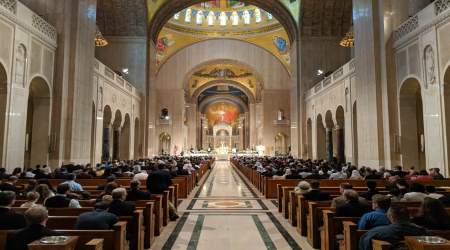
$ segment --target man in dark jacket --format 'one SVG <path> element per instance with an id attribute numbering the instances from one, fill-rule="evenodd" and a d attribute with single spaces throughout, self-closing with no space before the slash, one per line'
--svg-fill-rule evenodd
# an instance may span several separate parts
<path id="1" fill-rule="evenodd" d="M 365 203 L 360 202 L 359 200 L 359 196 L 357 192 L 353 190 L 345 190 L 343 195 L 345 198 L 346 202 L 343 204 L 336 207 L 336 217 L 360 217 L 364 214 L 370 211 L 370 207 Z"/>
<path id="2" fill-rule="evenodd" d="M 158 166 L 158 170 L 154 171 L 148 175 L 147 182 L 146 180 L 147 190 L 149 191 L 153 194 L 163 194 L 163 192 L 169 188 L 172 184 L 171 176 L 169 170 L 168 172 L 164 164 L 159 164 Z M 174 221 L 180 217 L 177 214 L 175 206 L 169 200 L 169 214 L 170 220 Z"/>
<path id="3" fill-rule="evenodd" d="M 57 193 L 55 196 L 48 198 L 45 202 L 45 206 L 48 208 L 68 208 L 66 207 L 75 208 L 79 208 L 81 207 L 78 201 L 78 200 L 67 197 L 67 193 L 69 192 L 70 188 L 68 184 L 66 183 L 62 183 L 58 185 L 57 189 Z"/>
<path id="4" fill-rule="evenodd" d="M 128 191 L 127 197 L 127 201 L 148 200 L 151 199 L 151 196 L 150 192 L 140 190 L 140 182 L 137 180 L 135 180 L 130 182 L 130 188 Z"/>
<path id="5" fill-rule="evenodd" d="M 154 171 L 148 175 L 147 182 L 146 181 L 147 186 L 147 190 L 148 190 L 153 194 L 161 194 L 164 192 L 163 191 L 167 190 L 172 183 L 171 176 L 169 172 L 164 170 L 165 166 L 161 163 L 158 167 L 158 170 Z"/>
<path id="6" fill-rule="evenodd" d="M 34 241 L 47 236 L 56 236 L 61 234 L 52 230 L 50 230 L 46 227 L 46 223 L 48 219 L 48 212 L 46 208 L 40 205 L 36 205 L 28 209 L 25 213 L 26 220 L 28 221 L 28 226 L 10 235 L 7 240 L 7 244 L 6 249 L 17 250 L 26 250 L 28 249 L 27 245 Z"/>
<path id="7" fill-rule="evenodd" d="M 16 176 L 11 176 L 5 181 L 3 181 L 0 185 L 0 191 L 12 191 L 16 193 L 18 193 L 19 190 L 15 185 L 18 179 Z"/>
<path id="8" fill-rule="evenodd" d="M 94 211 L 87 212 L 80 214 L 76 221 L 75 228 L 78 230 L 106 230 L 111 229 L 114 224 L 118 221 L 117 215 L 108 212 L 108 206 L 110 205 L 105 202 L 100 202 L 94 205 Z"/>
<path id="9" fill-rule="evenodd" d="M 311 181 L 310 183 L 311 189 L 310 191 L 304 194 L 303 193 L 303 197 L 307 200 L 312 201 L 320 201 L 331 200 L 331 197 L 329 193 L 320 191 L 320 182 L 318 181 Z"/>
<path id="10" fill-rule="evenodd" d="M 135 207 L 134 203 L 130 202 L 126 202 L 127 192 L 125 188 L 117 188 L 113 190 L 112 195 L 113 200 L 109 206 L 109 212 L 116 215 L 117 216 L 132 216 L 134 213 Z"/>
<path id="11" fill-rule="evenodd" d="M 387 241 L 392 244 L 394 248 L 400 244 L 400 242 L 404 240 L 404 236 L 414 236 L 425 235 L 426 230 L 410 222 L 409 211 L 405 205 L 398 205 L 394 206 L 391 206 L 387 214 L 388 218 L 391 223 L 390 225 L 376 227 L 370 230 L 361 237 L 359 241 L 359 250 L 372 250 L 372 239 Z"/>
<path id="12" fill-rule="evenodd" d="M 2 191 L 0 194 L 0 230 L 10 230 L 24 228 L 26 225 L 26 221 L 24 215 L 15 213 L 11 208 L 15 202 L 16 194 L 12 191 Z"/>

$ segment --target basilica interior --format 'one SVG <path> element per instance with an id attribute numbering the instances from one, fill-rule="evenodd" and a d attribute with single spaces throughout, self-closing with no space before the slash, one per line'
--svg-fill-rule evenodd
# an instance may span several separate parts
<path id="1" fill-rule="evenodd" d="M 214 203 L 209 197 L 236 197 L 237 205 L 257 214 L 253 218 L 263 239 L 253 249 L 313 249 L 317 246 L 300 237 L 294 228 L 287 228 L 285 218 L 257 212 L 275 209 L 269 199 L 261 200 L 255 195 L 267 191 L 236 163 L 223 163 L 232 156 L 281 157 L 315 161 L 319 160 L 334 161 L 352 166 L 391 170 L 399 166 L 418 171 L 436 169 L 445 177 L 450 177 L 450 0 L 440 0 L 172 0 L 0 0 L 0 166 L 10 173 L 16 168 L 27 169 L 45 165 L 55 169 L 67 164 L 97 166 L 110 162 L 126 162 L 163 156 L 215 156 L 217 164 L 205 177 L 192 201 L 182 203 L 182 210 L 220 209 L 238 209 L 234 205 Z M 151 249 L 210 249 L 219 236 L 207 231 L 208 239 L 194 233 L 199 221 L 228 224 L 236 238 L 247 227 L 234 228 L 234 223 L 239 223 L 239 216 L 210 218 L 201 213 L 188 212 L 181 216 L 184 224 L 171 224 Z M 237 243 L 224 243 L 219 249 L 238 249 L 251 243 L 243 239 L 236 239 Z M 183 225 L 190 222 L 192 234 L 181 239 Z"/>

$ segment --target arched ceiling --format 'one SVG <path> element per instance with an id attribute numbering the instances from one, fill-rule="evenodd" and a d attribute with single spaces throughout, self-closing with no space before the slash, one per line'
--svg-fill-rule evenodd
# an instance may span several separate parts
<path id="1" fill-rule="evenodd" d="M 247 68 L 237 64 L 222 62 L 224 63 L 209 64 L 195 70 L 189 78 L 186 91 L 188 92 L 189 96 L 202 98 L 201 96 L 206 90 L 224 92 L 220 94 L 231 94 L 230 90 L 237 90 L 244 92 L 237 87 L 230 88 L 233 84 L 245 88 L 245 92 L 251 95 L 247 97 L 245 102 L 248 102 L 248 98 L 255 98 L 259 83 L 255 74 Z"/>
<path id="2" fill-rule="evenodd" d="M 263 10 L 258 7 L 241 2 L 232 0 L 215 0 L 196 4 L 188 7 L 175 14 L 164 26 L 160 32 L 156 44 L 156 65 L 158 68 L 173 55 L 184 48 L 192 44 L 207 40 L 222 38 L 235 39 L 251 43 L 263 48 L 274 55 L 286 68 L 290 73 L 290 42 L 288 34 L 284 28 L 276 18 L 270 13 Z"/>
<path id="3" fill-rule="evenodd" d="M 179 7 L 178 11 L 185 8 L 183 1 L 163 0 L 97 0 L 97 23 L 101 32 L 107 36 L 147 36 L 148 24 L 152 21 L 154 16 L 167 2 L 172 1 L 173 8 Z M 273 0 L 281 2 L 289 12 L 300 28 L 302 36 L 337 36 L 342 35 L 349 30 L 351 25 L 352 11 L 352 0 Z M 252 2 L 261 2 L 267 10 L 274 11 L 270 8 L 273 4 L 271 0 L 252 0 Z M 277 17 L 281 14 L 277 8 L 273 14 Z M 203 2 L 198 0 L 189 0 L 189 2 Z M 26 5 L 28 1 L 23 1 Z"/>

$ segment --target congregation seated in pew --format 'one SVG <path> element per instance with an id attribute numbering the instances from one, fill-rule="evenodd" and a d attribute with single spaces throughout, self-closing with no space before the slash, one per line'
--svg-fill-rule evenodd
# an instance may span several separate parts
<path id="1" fill-rule="evenodd" d="M 376 227 L 370 230 L 360 238 L 359 245 L 359 250 L 372 250 L 372 240 L 376 239 L 389 242 L 394 248 L 400 244 L 402 244 L 405 236 L 418 236 L 426 234 L 426 229 L 422 227 L 416 225 L 412 223 L 410 219 L 410 215 L 409 211 L 405 205 L 398 205 L 394 206 L 391 206 L 387 212 L 387 216 L 390 222 L 390 225 L 380 226 Z"/>
<path id="2" fill-rule="evenodd" d="M 109 203 L 105 201 L 95 203 L 93 211 L 86 212 L 79 215 L 76 222 L 75 227 L 78 230 L 105 230 L 112 229 L 113 225 L 118 221 L 118 217 L 114 214 L 109 212 Z"/>
<path id="3" fill-rule="evenodd" d="M 2 191 L 0 194 L 0 230 L 9 230 L 18 229 L 22 228 L 26 226 L 26 222 L 25 217 L 21 214 L 16 213 L 15 211 L 11 209 L 15 202 L 16 198 L 16 194 L 12 191 Z"/>
<path id="4" fill-rule="evenodd" d="M 47 229 L 46 225 L 48 218 L 48 212 L 46 208 L 40 205 L 35 205 L 28 209 L 25 213 L 25 217 L 28 224 L 25 228 L 21 229 L 18 231 L 9 235 L 7 239 L 6 249 L 15 250 L 28 250 L 28 244 L 43 237 L 48 236 L 57 236 L 61 234 L 53 230 Z"/>

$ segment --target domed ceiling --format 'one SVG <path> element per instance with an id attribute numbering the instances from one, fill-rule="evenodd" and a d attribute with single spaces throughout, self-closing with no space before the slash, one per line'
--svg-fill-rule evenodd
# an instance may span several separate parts
<path id="1" fill-rule="evenodd" d="M 280 60 L 290 73 L 290 44 L 289 37 L 286 31 L 276 18 L 270 13 L 255 6 L 232 0 L 215 0 L 196 4 L 185 9 L 175 14 L 166 24 L 162 29 L 158 37 L 156 46 L 157 52 L 156 59 L 158 68 L 165 63 L 173 54 L 191 44 L 211 39 L 223 38 L 240 40 L 254 44 L 267 50 Z"/>

